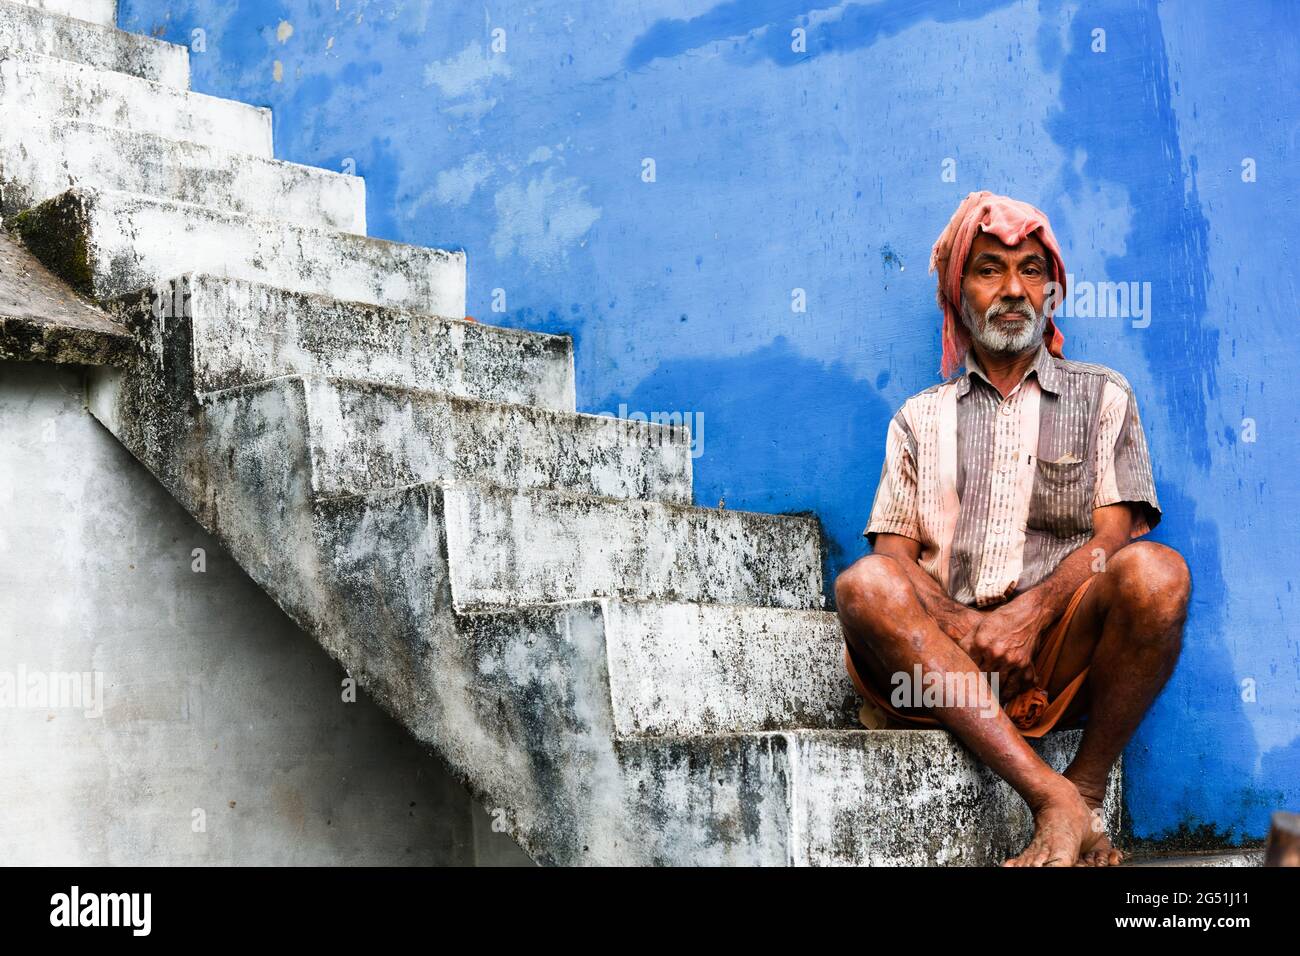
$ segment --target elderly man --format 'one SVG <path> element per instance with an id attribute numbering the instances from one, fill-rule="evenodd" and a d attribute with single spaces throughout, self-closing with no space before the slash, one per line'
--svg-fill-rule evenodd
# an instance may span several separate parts
<path id="1" fill-rule="evenodd" d="M 942 381 L 910 397 L 889 423 L 884 464 L 866 533 L 873 551 L 839 575 L 835 587 L 849 673 L 865 701 L 861 720 L 869 727 L 946 727 L 1018 791 L 1033 811 L 1034 835 L 1024 851 L 1004 866 L 1114 865 L 1122 860 L 1099 821 L 1110 769 L 1176 665 L 1190 592 L 1189 568 L 1177 551 L 1152 541 L 1131 542 L 1156 526 L 1161 515 L 1136 400 L 1125 376 L 1101 365 L 1065 359 L 1052 312 L 1063 296 L 1066 272 L 1050 224 L 1037 208 L 1007 197 L 979 191 L 966 197 L 934 247 L 930 268 L 938 273 L 943 329 Z M 1050 769 L 1024 739 L 1078 724 L 1087 717 L 1076 758 L 1062 774 Z M 930 686 L 952 688 L 967 678 L 1004 708 L 951 693 L 923 701 L 895 693 L 915 675 L 940 675 Z"/>

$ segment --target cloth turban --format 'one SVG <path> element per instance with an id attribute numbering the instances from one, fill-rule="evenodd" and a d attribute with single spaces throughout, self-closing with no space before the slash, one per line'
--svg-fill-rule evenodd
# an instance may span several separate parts
<path id="1" fill-rule="evenodd" d="M 961 365 L 971 344 L 971 337 L 961 318 L 962 278 L 967 257 L 978 231 L 990 233 L 1010 247 L 1035 233 L 1049 257 L 1053 280 L 1060 286 L 1054 301 L 1061 302 L 1066 292 L 1066 273 L 1057 242 L 1045 214 L 1032 205 L 987 191 L 977 191 L 967 195 L 934 245 L 930 262 L 930 273 L 938 272 L 937 300 L 943 315 L 941 374 L 946 380 Z M 1062 357 L 1064 337 L 1049 314 L 1044 331 L 1044 342 L 1052 355 Z"/>

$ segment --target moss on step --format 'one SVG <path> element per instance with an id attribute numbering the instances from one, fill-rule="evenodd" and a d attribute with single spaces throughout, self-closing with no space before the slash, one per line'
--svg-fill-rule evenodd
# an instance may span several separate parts
<path id="1" fill-rule="evenodd" d="M 7 225 L 45 266 L 79 292 L 86 295 L 93 295 L 93 273 L 85 223 L 86 219 L 82 196 L 69 192 L 44 202 L 13 217 Z"/>

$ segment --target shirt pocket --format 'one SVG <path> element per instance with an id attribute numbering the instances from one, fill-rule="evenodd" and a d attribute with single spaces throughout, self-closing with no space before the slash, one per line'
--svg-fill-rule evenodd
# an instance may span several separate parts
<path id="1" fill-rule="evenodd" d="M 1035 461 L 1034 481 L 1027 524 L 1029 530 L 1064 538 L 1074 537 L 1092 531 L 1092 503 L 1094 495 L 1094 468 L 1091 461 L 1051 462 L 1040 458 Z"/>

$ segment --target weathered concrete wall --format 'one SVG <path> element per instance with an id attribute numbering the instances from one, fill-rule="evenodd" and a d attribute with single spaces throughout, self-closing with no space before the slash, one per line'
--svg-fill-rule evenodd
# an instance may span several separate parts
<path id="1" fill-rule="evenodd" d="M 140 465 L 84 410 L 80 372 L 70 367 L 0 363 L 0 768 L 0 862 L 14 864 L 489 864 L 529 862 L 440 765 L 370 701 L 342 702 L 343 672 L 264 595 Z M 102 716 L 87 716 L 84 707 L 30 706 L 4 699 L 5 680 L 58 672 L 102 673 L 102 695 L 78 703 L 102 702 Z M 195 548 L 205 549 L 206 571 L 194 571 Z M 195 832 L 196 810 L 203 811 L 205 832 Z"/>

